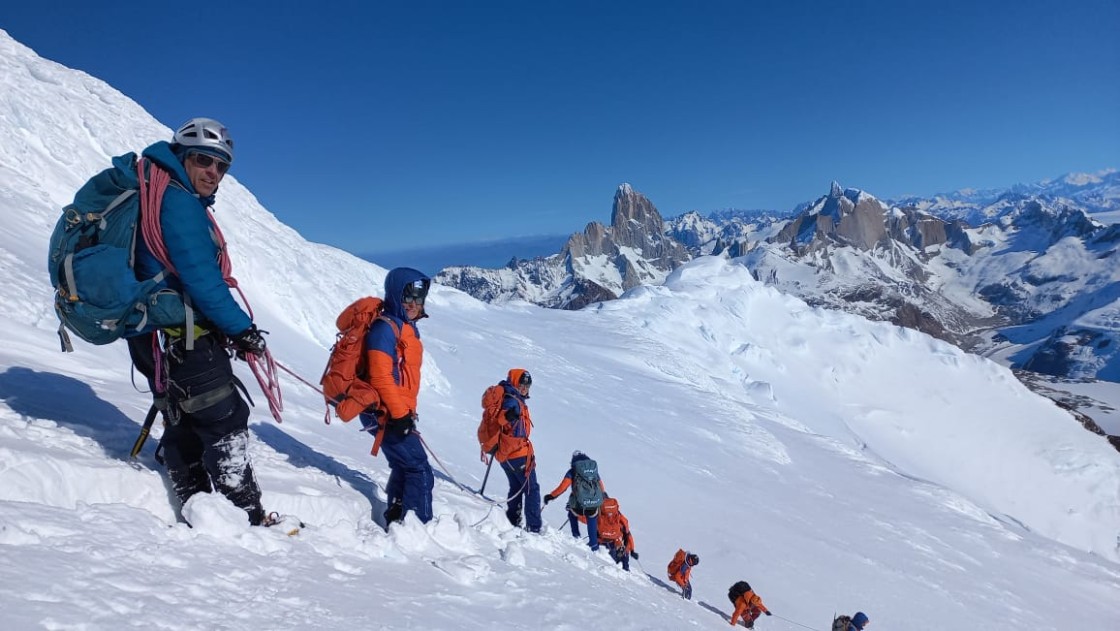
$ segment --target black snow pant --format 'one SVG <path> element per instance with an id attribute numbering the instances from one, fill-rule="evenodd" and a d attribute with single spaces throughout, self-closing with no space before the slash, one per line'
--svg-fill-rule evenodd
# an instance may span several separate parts
<path id="1" fill-rule="evenodd" d="M 210 333 L 195 340 L 194 350 L 186 350 L 182 340 L 171 344 L 165 355 L 167 398 L 164 414 L 165 427 L 161 443 L 165 462 L 173 488 L 179 500 L 185 502 L 196 493 L 218 490 L 234 504 L 247 512 L 251 524 L 259 525 L 265 518 L 260 492 L 248 454 L 249 435 L 247 428 L 249 409 L 236 388 L 230 358 L 216 334 Z M 154 394 L 155 365 L 152 349 L 153 333 L 128 338 L 129 351 L 136 367 L 148 380 Z"/>

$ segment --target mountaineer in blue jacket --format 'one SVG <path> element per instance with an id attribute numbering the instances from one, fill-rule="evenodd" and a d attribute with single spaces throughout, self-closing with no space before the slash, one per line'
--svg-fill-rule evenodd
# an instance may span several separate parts
<path id="1" fill-rule="evenodd" d="M 170 142 L 158 141 L 141 152 L 149 162 L 146 174 L 149 186 L 154 186 L 157 176 L 170 178 L 157 206 L 146 207 L 141 220 L 157 231 L 152 244 L 145 238 L 137 238 L 135 272 L 141 280 L 165 272 L 164 287 L 181 295 L 184 306 L 182 322 L 162 329 L 162 341 L 151 331 L 127 338 L 134 364 L 147 378 L 166 422 L 161 444 L 172 487 L 182 503 L 198 492 L 217 490 L 246 512 L 251 525 L 270 523 L 261 503 L 261 493 L 249 458 L 248 407 L 240 395 L 226 348 L 228 340 L 240 357 L 265 351 L 265 339 L 230 293 L 225 245 L 208 211 L 220 183 L 233 161 L 233 142 L 223 124 L 208 118 L 193 118 L 177 130 Z M 92 178 L 77 196 L 99 194 L 114 188 L 138 188 L 137 157 L 131 153 L 113 159 L 114 167 Z M 156 383 L 158 356 L 160 382 Z"/>
<path id="2" fill-rule="evenodd" d="M 579 522 L 582 518 L 586 520 L 588 532 L 588 545 L 593 552 L 599 550 L 598 517 L 603 501 L 606 496 L 605 485 L 599 476 L 596 462 L 577 449 L 572 455 L 570 467 L 559 485 L 542 499 L 545 506 L 571 487 L 568 505 L 568 520 L 573 537 L 580 539 Z"/>
<path id="3" fill-rule="evenodd" d="M 392 523 L 402 521 L 406 512 L 412 512 L 424 524 L 433 518 L 433 502 L 434 475 L 416 427 L 418 420 L 417 407 L 423 356 L 423 347 L 417 323 L 427 316 L 425 304 L 431 283 L 430 278 L 415 269 L 400 267 L 389 271 L 384 282 L 384 310 L 381 317 L 373 321 L 366 336 L 364 344 L 369 385 L 377 391 L 380 399 L 376 413 L 362 413 L 359 417 L 366 430 L 376 434 L 373 454 L 383 447 L 390 469 L 386 490 L 388 505 L 383 515 L 387 530 Z"/>

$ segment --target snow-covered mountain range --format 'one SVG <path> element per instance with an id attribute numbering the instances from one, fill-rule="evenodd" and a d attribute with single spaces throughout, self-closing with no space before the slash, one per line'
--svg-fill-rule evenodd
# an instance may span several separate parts
<path id="1" fill-rule="evenodd" d="M 1006 368 L 919 332 L 811 305 L 757 281 L 740 258 L 706 257 L 678 266 L 659 284 L 637 286 L 616 299 L 576 311 L 484 303 L 448 287 L 434 287 L 422 325 L 425 352 L 419 409 L 424 440 L 438 459 L 433 522 L 382 526 L 387 466 L 369 455 L 371 438 L 350 425 L 322 423 L 322 398 L 284 373 L 284 423 L 256 408 L 250 446 L 267 508 L 302 518 L 300 535 L 251 526 L 223 497 L 200 494 L 187 503 L 195 528 L 180 522 L 150 442 L 136 462 L 127 456 L 150 398 L 131 385 L 127 350 L 120 344 L 59 353 L 46 264 L 47 236 L 78 186 L 116 155 L 169 137 L 170 130 L 102 81 L 40 58 L 0 30 L 0 212 L 8 220 L 0 244 L 0 561 L 0 627 L 7 629 L 426 629 L 726 629 L 729 584 L 747 578 L 776 615 L 758 622 L 758 630 L 825 629 L 834 612 L 867 611 L 876 629 L 932 630 L 951 625 L 998 631 L 1108 629 L 1120 618 L 1120 457 L 1059 407 L 1026 389 Z M 336 314 L 354 298 L 378 292 L 387 271 L 328 246 L 309 243 L 266 210 L 236 179 L 237 164 L 221 185 L 216 209 L 237 275 L 279 362 L 314 382 L 334 339 Z M 532 411 L 539 476 L 546 491 L 562 478 L 574 448 L 590 453 L 632 524 L 641 556 L 630 574 L 570 536 L 557 502 L 545 509 L 546 533 L 534 536 L 508 525 L 501 511 L 475 492 L 484 475 L 475 438 L 480 394 L 515 365 L 533 371 Z M 667 586 L 663 568 L 679 546 L 700 554 L 691 603 Z M 500 475 L 489 476 L 488 497 L 506 491 Z"/>
<path id="2" fill-rule="evenodd" d="M 931 197 L 907 196 L 889 200 L 891 206 L 916 209 L 949 220 L 959 219 L 971 225 L 976 226 L 996 220 L 1005 213 L 1005 202 L 1016 199 L 1035 197 L 1051 200 L 1067 200 L 1105 224 L 1120 222 L 1120 171 L 1112 168 L 1095 173 L 1070 173 L 1061 177 L 1032 184 L 1018 184 L 1006 189 L 989 189 L 983 190 L 969 189 L 935 195 Z"/>
<path id="3" fill-rule="evenodd" d="M 1114 257 L 1120 244 L 1120 220 L 1120 171 L 1106 171 L 1091 175 L 1069 175 L 1056 180 L 999 191 L 962 191 L 929 199 L 907 198 L 887 203 L 866 192 L 833 184 L 829 193 L 789 214 L 725 212 L 705 217 L 696 212 L 644 225 L 660 249 L 684 246 L 688 256 L 654 257 L 661 275 L 690 257 L 718 254 L 742 259 L 756 277 L 810 303 L 914 328 L 953 343 L 966 350 L 995 356 L 1014 366 L 1059 377 L 1120 380 L 1120 269 Z M 656 283 L 657 273 L 595 282 L 585 272 L 647 260 L 641 239 L 631 233 L 626 247 L 605 258 L 569 247 L 556 256 L 513 264 L 499 271 L 457 267 L 440 275 L 438 280 L 487 301 L 524 300 L 544 306 L 574 308 L 620 295 L 637 280 Z M 626 186 L 627 194 L 649 202 Z"/>
<path id="4" fill-rule="evenodd" d="M 1066 199 L 1007 193 L 981 209 L 991 221 L 974 227 L 961 219 L 946 219 L 911 206 L 891 206 L 864 192 L 833 185 L 832 190 L 788 223 L 772 238 L 748 245 L 744 261 L 756 277 L 815 304 L 843 310 L 921 330 L 973 352 L 1002 355 L 1012 365 L 1050 375 L 1120 381 L 1120 270 L 1116 263 L 1120 240 L 1120 224 L 1105 225 L 1091 218 L 1085 209 Z"/>

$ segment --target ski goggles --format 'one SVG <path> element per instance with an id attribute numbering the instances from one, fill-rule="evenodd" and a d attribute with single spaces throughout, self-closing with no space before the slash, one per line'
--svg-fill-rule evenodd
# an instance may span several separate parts
<path id="1" fill-rule="evenodd" d="M 189 156 L 199 168 L 205 169 L 216 163 L 216 168 L 219 173 L 224 175 L 230 169 L 230 163 L 224 161 L 207 154 L 198 152 L 193 152 Z"/>
<path id="2" fill-rule="evenodd" d="M 409 283 L 405 286 L 402 292 L 402 302 L 405 304 L 414 304 L 423 305 L 430 286 L 430 280 L 426 279 L 421 279 Z"/>

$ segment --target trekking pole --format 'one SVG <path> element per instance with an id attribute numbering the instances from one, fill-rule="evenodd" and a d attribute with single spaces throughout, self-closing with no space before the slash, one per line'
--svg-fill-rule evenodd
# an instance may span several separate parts
<path id="1" fill-rule="evenodd" d="M 147 414 L 144 422 L 141 428 L 140 433 L 133 446 L 130 453 L 130 459 L 134 459 L 139 454 L 149 435 L 151 427 L 157 414 L 158 410 L 153 402 Z"/>
<path id="2" fill-rule="evenodd" d="M 819 631 L 815 627 L 811 627 L 781 616 L 772 613 L 773 617 L 774 617 L 792 624 L 808 629 L 812 631 Z"/>
<path id="3" fill-rule="evenodd" d="M 495 459 L 494 454 L 490 454 L 490 457 L 482 483 L 479 491 L 479 495 L 484 495 L 485 486 L 486 486 L 488 478 L 494 459 Z"/>

